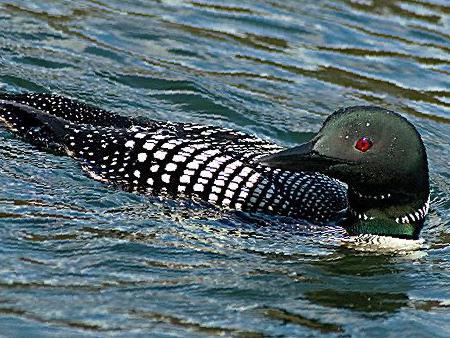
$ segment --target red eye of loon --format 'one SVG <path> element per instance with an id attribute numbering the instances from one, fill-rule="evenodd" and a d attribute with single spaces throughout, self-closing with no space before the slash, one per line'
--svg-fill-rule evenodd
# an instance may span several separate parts
<path id="1" fill-rule="evenodd" d="M 358 150 L 362 152 L 365 152 L 371 148 L 373 144 L 373 142 L 369 139 L 365 137 L 362 137 L 356 142 L 355 147 Z"/>

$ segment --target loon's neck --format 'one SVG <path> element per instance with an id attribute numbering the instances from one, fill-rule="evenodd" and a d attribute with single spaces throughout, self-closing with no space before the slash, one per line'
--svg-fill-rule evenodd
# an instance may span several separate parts
<path id="1" fill-rule="evenodd" d="M 423 225 L 425 217 L 429 209 L 429 189 L 416 194 L 410 192 L 406 193 L 398 193 L 400 192 L 370 194 L 357 191 L 350 187 L 348 192 L 349 210 L 350 216 L 345 225 L 351 234 L 356 234 L 367 233 L 407 238 L 417 238 Z"/>

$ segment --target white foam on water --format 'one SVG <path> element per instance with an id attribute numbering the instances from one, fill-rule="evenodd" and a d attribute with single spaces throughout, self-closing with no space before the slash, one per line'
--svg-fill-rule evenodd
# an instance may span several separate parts
<path id="1" fill-rule="evenodd" d="M 367 234 L 362 234 L 364 235 L 352 236 L 342 240 L 342 245 L 360 251 L 387 253 L 396 253 L 405 255 L 409 255 L 413 252 L 416 252 L 425 248 L 425 241 L 422 239 L 415 240 L 398 238 L 388 236 L 384 236 Z M 421 256 L 426 255 L 426 252 L 420 252 Z"/>

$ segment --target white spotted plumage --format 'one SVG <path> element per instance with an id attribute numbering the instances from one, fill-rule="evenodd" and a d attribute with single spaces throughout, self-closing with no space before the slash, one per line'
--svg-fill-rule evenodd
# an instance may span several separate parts
<path id="1" fill-rule="evenodd" d="M 65 135 L 61 142 L 66 153 L 82 162 L 82 166 L 93 179 L 114 183 L 130 191 L 152 195 L 201 199 L 218 206 L 246 211 L 257 211 L 298 217 L 317 222 L 327 222 L 347 208 L 346 186 L 334 179 L 318 174 L 297 173 L 267 168 L 256 163 L 254 159 L 279 151 L 281 147 L 254 136 L 220 127 L 164 122 L 150 120 L 144 121 L 125 117 L 54 95 L 40 94 L 20 95 L 20 103 L 37 109 L 64 121 Z M 1 115 L 17 129 L 14 115 Z"/>

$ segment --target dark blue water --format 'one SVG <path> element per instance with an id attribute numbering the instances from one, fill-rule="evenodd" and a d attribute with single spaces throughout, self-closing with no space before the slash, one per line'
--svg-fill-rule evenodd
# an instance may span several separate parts
<path id="1" fill-rule="evenodd" d="M 301 223 L 288 225 L 276 218 L 230 213 L 175 201 L 162 201 L 119 191 L 87 178 L 73 160 L 40 152 L 0 128 L 0 337 L 189 336 L 261 336 L 448 337 L 450 333 L 450 7 L 446 0 L 332 1 L 151 1 L 88 0 L 80 1 L 0 1 L 0 90 L 12 92 L 36 91 L 55 92 L 128 115 L 220 125 L 259 135 L 288 146 L 300 143 L 320 127 L 323 120 L 338 107 L 359 104 L 376 104 L 400 112 L 415 124 L 425 140 L 429 156 L 432 189 L 431 210 L 419 244 L 394 250 L 372 247 L 360 251 L 348 244 L 346 235 L 335 228 L 321 230 Z"/>

